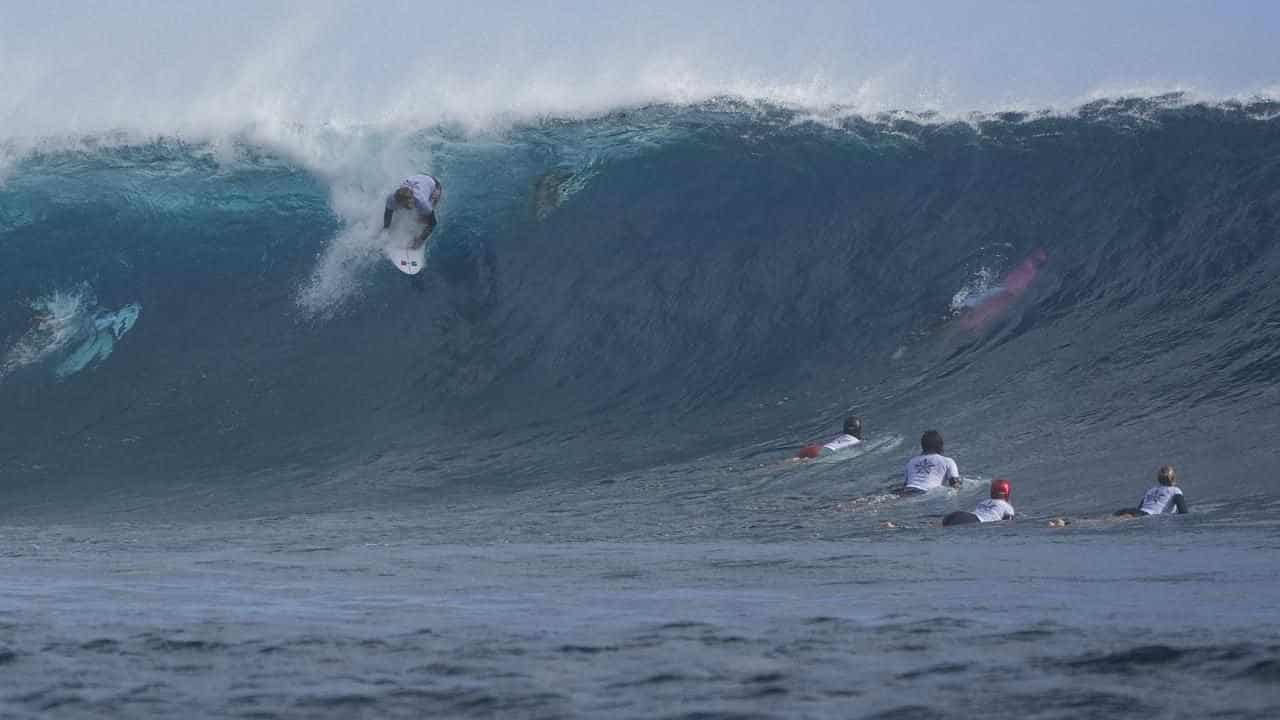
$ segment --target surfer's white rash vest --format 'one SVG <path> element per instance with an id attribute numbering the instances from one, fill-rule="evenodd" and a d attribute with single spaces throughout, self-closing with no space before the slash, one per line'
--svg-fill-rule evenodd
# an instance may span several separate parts
<path id="1" fill-rule="evenodd" d="M 997 498 L 991 498 L 979 502 L 972 513 L 982 522 L 996 522 L 1014 517 L 1014 507 L 1005 500 Z"/>
<path id="2" fill-rule="evenodd" d="M 907 463 L 904 474 L 904 486 L 926 491 L 941 487 L 945 481 L 961 478 L 954 459 L 938 454 L 923 454 L 913 458 Z"/>
<path id="3" fill-rule="evenodd" d="M 1144 513 L 1148 515 L 1171 513 L 1180 505 L 1185 506 L 1182 500 L 1182 491 L 1178 486 L 1164 485 L 1156 485 L 1149 489 L 1145 494 L 1139 508 Z M 1185 508 L 1179 510 L 1185 513 Z"/>
<path id="4" fill-rule="evenodd" d="M 426 215 L 434 212 L 434 201 L 433 197 L 439 185 L 438 181 L 431 175 L 413 175 L 406 179 L 399 187 L 411 189 L 415 203 L 415 210 L 421 215 Z M 396 208 L 395 195 L 393 191 L 386 199 L 386 208 L 392 210 Z"/>

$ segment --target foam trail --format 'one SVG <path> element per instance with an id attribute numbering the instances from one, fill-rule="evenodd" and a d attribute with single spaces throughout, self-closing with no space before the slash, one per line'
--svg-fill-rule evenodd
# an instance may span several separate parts
<path id="1" fill-rule="evenodd" d="M 21 368 L 36 364 L 64 348 L 81 334 L 86 314 L 86 309 L 94 306 L 93 294 L 86 285 L 70 290 L 58 290 L 31 301 L 28 305 L 33 314 L 33 323 L 31 328 L 19 338 L 0 363 L 0 380 Z"/>
<path id="2" fill-rule="evenodd" d="M 0 380 L 24 368 L 31 367 L 66 352 L 53 372 L 55 378 L 62 379 L 105 360 L 112 352 L 116 342 L 132 329 L 140 314 L 141 306 L 134 302 L 114 311 L 100 311 L 92 289 L 86 283 L 70 290 L 56 290 L 49 294 L 32 300 L 28 305 L 32 312 L 31 327 L 13 345 L 0 362 Z"/>
<path id="3" fill-rule="evenodd" d="M 298 306 L 309 316 L 323 316 L 338 310 L 346 300 L 359 295 L 361 278 L 379 257 L 386 238 L 380 235 L 385 195 L 406 177 L 431 168 L 431 154 L 415 145 L 416 133 L 400 132 L 394 133 L 357 130 L 347 132 L 327 131 L 315 134 L 300 133 L 276 139 L 276 147 L 294 158 L 325 182 L 329 189 L 330 206 L 342 225 L 340 232 L 328 242 L 308 280 L 300 287 L 297 297 Z"/>

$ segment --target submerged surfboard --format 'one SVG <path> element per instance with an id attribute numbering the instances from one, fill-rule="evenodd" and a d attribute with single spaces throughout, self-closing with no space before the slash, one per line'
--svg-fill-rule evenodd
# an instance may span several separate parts
<path id="1" fill-rule="evenodd" d="M 402 272 L 409 275 L 416 275 L 425 267 L 425 259 L 426 243 L 416 249 L 412 249 L 398 241 L 393 241 L 392 245 L 386 246 L 385 253 L 392 263 Z"/>

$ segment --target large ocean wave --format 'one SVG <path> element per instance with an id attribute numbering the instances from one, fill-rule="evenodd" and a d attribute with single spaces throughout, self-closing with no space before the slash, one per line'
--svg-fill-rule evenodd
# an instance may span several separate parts
<path id="1" fill-rule="evenodd" d="M 901 464 L 921 430 L 938 427 L 969 474 L 1010 474 L 1048 510 L 1093 512 L 1130 498 L 1162 461 L 1180 463 L 1199 497 L 1239 500 L 1269 492 L 1270 438 L 1280 424 L 1280 292 L 1273 281 L 1280 262 L 1280 105 L 1270 101 L 1203 103 L 1170 98 L 1102 100 L 1067 113 L 999 113 L 963 117 L 806 111 L 734 100 L 640 107 L 584 119 L 542 119 L 484 133 L 449 124 L 426 127 L 329 126 L 198 139 L 177 135 L 98 135 L 11 148 L 0 204 L 0 338 L 0 472 L 10 514 L 118 499 L 116 506 L 336 507 L 365 502 L 431 501 L 424 490 L 477 492 L 558 483 L 576 487 L 637 472 L 663 475 L 672 467 L 714 469 L 685 478 L 696 485 L 777 477 L 772 463 L 857 410 L 884 451 L 789 479 L 792 489 L 839 485 L 842 494 L 876 491 Z M 381 199 L 403 176 L 430 170 L 448 186 L 423 286 L 415 288 L 379 256 Z M 72 373 L 41 338 L 41 302 L 92 297 L 86 317 L 137 306 L 126 332 Z"/>

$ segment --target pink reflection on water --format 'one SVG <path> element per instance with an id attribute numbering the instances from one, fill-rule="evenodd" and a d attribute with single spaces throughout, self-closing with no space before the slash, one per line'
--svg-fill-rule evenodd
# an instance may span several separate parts
<path id="1" fill-rule="evenodd" d="M 1049 257 L 1044 248 L 1038 248 L 1021 263 L 1002 278 L 998 289 L 994 294 L 960 316 L 959 321 L 961 327 L 970 330 L 983 330 L 993 321 L 1004 315 L 1008 309 L 1032 284 Z"/>

